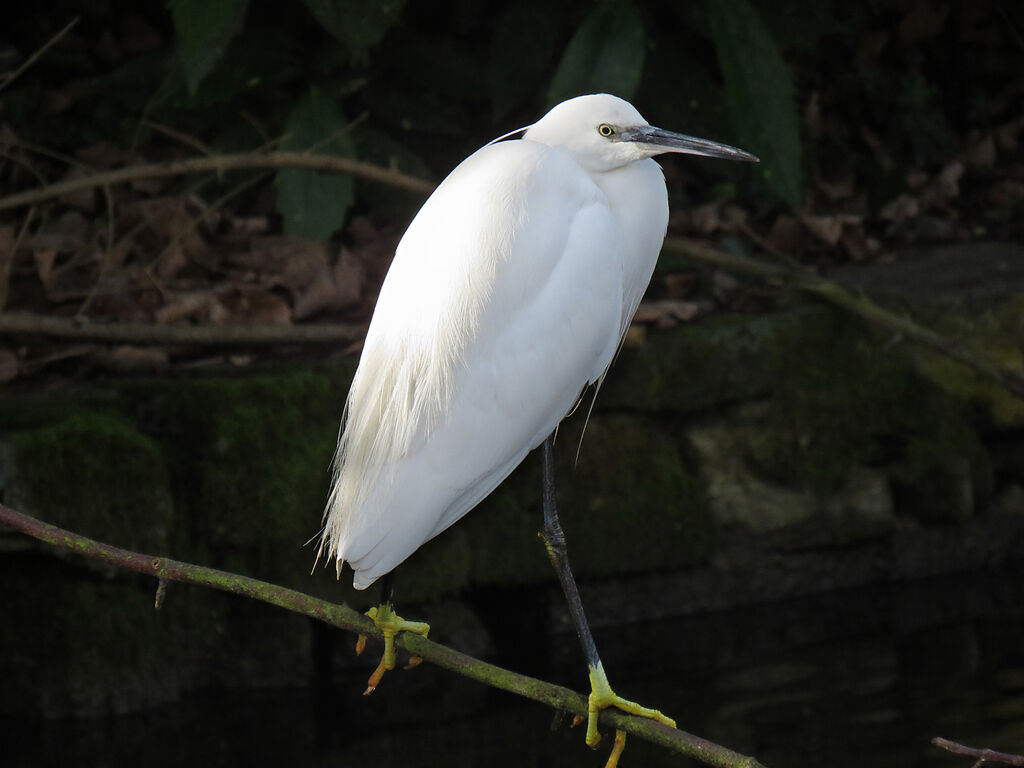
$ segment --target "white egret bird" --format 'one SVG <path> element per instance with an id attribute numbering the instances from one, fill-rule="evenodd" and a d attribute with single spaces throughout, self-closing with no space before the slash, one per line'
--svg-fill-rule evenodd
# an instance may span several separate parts
<path id="1" fill-rule="evenodd" d="M 320 553 L 354 569 L 354 587 L 365 589 L 467 513 L 502 482 L 532 449 L 542 445 L 544 541 L 564 589 L 588 663 L 592 688 L 587 743 L 596 744 L 598 711 L 609 706 L 672 723 L 667 717 L 617 697 L 608 683 L 582 609 L 556 512 L 553 473 L 553 433 L 587 386 L 601 383 L 650 280 L 667 229 L 668 201 L 662 170 L 651 158 L 667 152 L 752 161 L 757 158 L 736 148 L 651 127 L 631 104 L 609 94 L 580 96 L 557 105 L 516 140 L 492 142 L 463 161 L 431 194 L 404 234 L 380 293 L 348 397 Z M 382 605 L 369 613 L 386 634 L 385 656 L 370 682 L 369 692 L 394 662 L 393 635 L 402 630 L 426 633 L 428 625 L 404 621 L 394 613 L 387 593 Z"/>

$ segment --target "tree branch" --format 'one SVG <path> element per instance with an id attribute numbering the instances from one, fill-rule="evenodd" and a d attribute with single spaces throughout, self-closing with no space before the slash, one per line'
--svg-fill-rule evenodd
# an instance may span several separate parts
<path id="1" fill-rule="evenodd" d="M 380 638 L 382 634 L 366 616 L 345 605 L 334 604 L 297 591 L 240 575 L 156 556 L 121 549 L 54 526 L 0 504 L 0 522 L 36 539 L 80 555 L 155 577 L 161 581 L 176 581 L 210 587 L 262 601 L 348 631 Z M 576 715 L 587 715 L 587 697 L 570 689 L 506 670 L 416 635 L 402 633 L 395 639 L 398 646 L 436 665 L 486 684 Z M 609 708 L 601 713 L 600 722 L 609 729 L 621 730 L 717 768 L 764 768 L 756 760 L 690 734 L 646 718 L 633 717 Z"/>
<path id="2" fill-rule="evenodd" d="M 974 766 L 979 766 L 985 762 L 995 762 L 1015 766 L 1024 766 L 1024 755 L 1018 755 L 1000 752 L 985 748 L 980 749 L 966 746 L 941 737 L 935 737 L 930 741 L 934 745 L 951 752 L 978 758 Z"/>
<path id="3" fill-rule="evenodd" d="M 85 322 L 72 317 L 50 316 L 12 312 L 0 312 L 0 335 L 46 336 L 86 341 L 133 344 L 173 344 L 211 346 L 298 344 L 326 344 L 349 343 L 363 339 L 367 325 L 358 323 L 295 325 L 204 325 L 105 322 Z"/>
<path id="4" fill-rule="evenodd" d="M 135 165 L 72 179 L 0 198 L 0 211 L 36 203 L 75 192 L 142 179 L 166 177 L 190 173 L 215 172 L 254 168 L 290 168 L 294 167 L 348 174 L 423 195 L 429 194 L 435 187 L 431 182 L 372 164 L 344 157 L 291 151 L 275 151 L 264 153 L 249 153 L 192 158 L 165 162 Z"/>
<path id="5" fill-rule="evenodd" d="M 1024 373 L 1007 366 L 991 356 L 943 336 L 935 331 L 919 324 L 909 317 L 891 312 L 861 293 L 856 294 L 829 280 L 794 268 L 770 264 L 740 256 L 729 254 L 693 241 L 680 238 L 666 238 L 665 249 L 699 262 L 777 282 L 813 295 L 871 324 L 892 332 L 964 364 L 983 376 L 996 382 L 1017 396 L 1024 397 Z"/>

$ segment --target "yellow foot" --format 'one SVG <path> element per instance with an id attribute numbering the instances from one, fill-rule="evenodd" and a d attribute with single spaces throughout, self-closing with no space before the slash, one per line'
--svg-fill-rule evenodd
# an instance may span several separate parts
<path id="1" fill-rule="evenodd" d="M 380 682 L 385 672 L 395 668 L 395 657 L 394 639 L 398 632 L 407 631 L 427 637 L 429 630 L 429 625 L 423 622 L 415 622 L 407 621 L 394 612 L 393 607 L 387 603 L 369 609 L 366 614 L 382 632 L 384 637 L 384 651 L 380 662 L 370 677 L 364 695 L 371 694 Z M 366 636 L 360 635 L 355 646 L 357 655 L 362 654 L 366 644 Z M 421 658 L 412 656 L 406 669 L 411 668 L 422 662 Z"/>
<path id="2" fill-rule="evenodd" d="M 602 739 L 597 727 L 598 716 L 601 710 L 610 707 L 614 707 L 632 715 L 650 718 L 672 727 L 676 726 L 675 721 L 656 710 L 645 707 L 616 695 L 612 690 L 601 663 L 590 669 L 590 679 L 592 690 L 588 700 L 588 714 L 586 740 L 588 746 L 595 746 Z M 620 756 L 625 746 L 625 732 L 617 730 L 613 747 L 606 764 L 606 768 L 616 768 Z"/>

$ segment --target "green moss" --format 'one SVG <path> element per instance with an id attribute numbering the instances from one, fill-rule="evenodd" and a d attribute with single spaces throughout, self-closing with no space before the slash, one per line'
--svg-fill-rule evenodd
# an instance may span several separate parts
<path id="1" fill-rule="evenodd" d="M 574 564 L 583 573 L 602 576 L 690 566 L 706 559 L 713 545 L 713 529 L 699 481 L 687 470 L 672 433 L 671 423 L 635 415 L 599 414 L 590 419 L 575 471 L 571 471 L 575 443 L 566 440 L 560 460 L 560 508 Z"/>
<path id="2" fill-rule="evenodd" d="M 533 584 L 550 580 L 553 573 L 538 534 L 543 524 L 540 502 L 540 457 L 533 453 L 527 456 L 522 465 L 494 492 L 469 514 L 465 523 L 465 534 L 473 546 L 473 562 L 470 578 L 475 584 L 502 585 Z M 560 471 L 559 478 L 563 485 L 571 480 L 569 472 Z"/>
<path id="3" fill-rule="evenodd" d="M 62 420 L 52 425 L 14 433 L 11 442 L 15 466 L 13 496 L 17 503 L 47 521 L 117 545 L 151 551 L 165 549 L 173 510 L 168 488 L 168 476 L 161 451 L 153 440 L 137 431 L 129 422 L 115 414 L 86 411 L 72 411 Z"/>
<path id="4" fill-rule="evenodd" d="M 321 370 L 290 370 L 235 379 L 203 379 L 183 382 L 173 388 L 144 385 L 133 387 L 127 395 L 138 420 L 151 422 L 167 447 L 177 501 L 191 512 L 191 526 L 178 541 L 182 551 L 205 562 L 289 584 L 304 583 L 315 552 L 305 545 L 316 533 L 327 494 L 330 466 L 351 369 L 348 364 Z"/>
<path id="5" fill-rule="evenodd" d="M 624 349 L 612 367 L 599 401 L 602 408 L 626 408 L 650 413 L 663 412 L 690 414 L 731 402 L 762 396 L 770 392 L 779 380 L 787 376 L 786 361 L 778 356 L 779 348 L 798 344 L 808 329 L 833 323 L 833 315 L 821 307 L 812 305 L 789 311 L 758 316 L 714 315 L 698 323 L 685 325 L 652 337 L 640 347 Z"/>
<path id="6" fill-rule="evenodd" d="M 957 457 L 965 457 L 981 489 L 992 482 L 984 477 L 992 472 L 962 401 L 949 396 L 918 374 L 911 359 L 899 348 L 888 348 L 853 322 L 842 322 L 811 329 L 797 343 L 782 347 L 778 353 L 787 373 L 764 410 L 763 422 L 749 446 L 748 463 L 768 479 L 786 485 L 825 491 L 837 489 L 853 466 L 888 465 L 905 477 L 923 477 Z"/>
<path id="7" fill-rule="evenodd" d="M 0 559 L 0 603 L 4 611 L 0 629 L 0 711 L 29 712 L 51 717 L 72 713 L 93 715 L 136 710 L 179 695 L 180 691 L 218 683 L 231 686 L 291 683 L 308 678 L 310 623 L 304 618 L 235 596 L 174 583 L 169 584 L 161 611 L 154 610 L 155 580 L 118 571 L 116 580 L 98 576 L 86 562 L 71 558 L 63 562 L 26 552 Z"/>
<path id="8" fill-rule="evenodd" d="M 936 353 L 920 351 L 917 356 L 920 368 L 929 379 L 951 395 L 977 404 L 987 412 L 991 421 L 997 428 L 1005 430 L 1024 428 L 1024 399 L 1009 391 L 1006 387 L 990 378 L 980 375 L 966 366 Z M 966 343 L 1008 367 L 1020 371 L 1024 368 L 1020 338 L 1024 338 L 1024 334 L 1015 338 L 1001 332 L 994 331 L 982 336 L 972 336 Z"/>

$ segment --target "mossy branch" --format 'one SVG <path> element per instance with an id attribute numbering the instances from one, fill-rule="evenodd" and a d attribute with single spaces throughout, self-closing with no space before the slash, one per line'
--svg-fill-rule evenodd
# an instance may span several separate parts
<path id="1" fill-rule="evenodd" d="M 294 151 L 274 151 L 272 152 L 248 153 L 191 158 L 160 163 L 139 164 L 67 180 L 0 198 L 0 211 L 33 204 L 76 192 L 137 180 L 168 177 L 191 173 L 214 172 L 221 173 L 233 170 L 261 168 L 300 168 L 348 174 L 423 195 L 430 194 L 435 184 L 425 180 L 365 162 L 343 157 Z"/>
<path id="2" fill-rule="evenodd" d="M 812 295 L 849 313 L 874 326 L 879 327 L 955 360 L 969 367 L 986 378 L 993 380 L 1017 396 L 1024 397 L 1024 373 L 1009 367 L 989 355 L 948 338 L 931 329 L 921 325 L 908 316 L 897 314 L 883 307 L 864 294 L 850 291 L 835 282 L 795 268 L 771 264 L 756 260 L 723 252 L 697 242 L 679 238 L 666 238 L 665 249 L 702 263 L 776 282 Z"/>
<path id="3" fill-rule="evenodd" d="M 345 605 L 331 603 L 297 591 L 241 575 L 156 556 L 134 552 L 103 543 L 41 521 L 0 504 L 0 522 L 20 532 L 61 549 L 151 576 L 163 582 L 176 581 L 209 587 L 255 599 L 319 620 L 334 627 L 380 639 L 382 634 L 366 616 Z M 397 646 L 436 665 L 483 683 L 576 715 L 587 716 L 587 697 L 564 687 L 512 672 L 416 635 L 401 633 L 396 640 Z M 756 760 L 685 732 L 645 718 L 633 717 L 614 710 L 604 710 L 599 721 L 607 728 L 620 730 L 717 768 L 764 768 Z"/>

